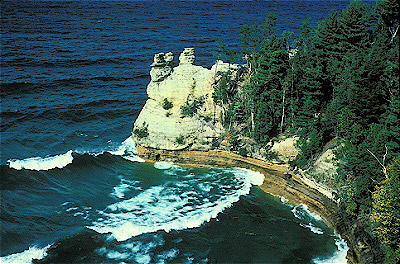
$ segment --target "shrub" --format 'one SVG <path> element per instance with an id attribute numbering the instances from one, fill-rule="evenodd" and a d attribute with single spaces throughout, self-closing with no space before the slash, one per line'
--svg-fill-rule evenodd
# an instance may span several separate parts
<path id="1" fill-rule="evenodd" d="M 212 117 L 209 115 L 203 115 L 205 116 L 200 116 L 205 120 L 203 121 L 208 122 L 212 121 Z"/>
<path id="2" fill-rule="evenodd" d="M 178 136 L 180 137 L 176 137 L 176 143 L 181 144 L 179 145 L 185 144 L 185 137 L 182 135 Z"/>
<path id="3" fill-rule="evenodd" d="M 172 108 L 173 107 L 173 103 L 166 98 L 164 98 L 163 105 L 162 105 L 165 110 L 168 110 Z"/>
<path id="4" fill-rule="evenodd" d="M 277 157 L 279 157 L 277 152 L 273 151 L 268 151 L 265 155 L 265 158 L 269 161 L 276 160 L 280 159 Z"/>
<path id="5" fill-rule="evenodd" d="M 197 113 L 198 109 L 199 109 L 204 105 L 205 101 L 204 95 L 200 97 L 195 99 L 191 102 L 188 99 L 181 107 L 181 113 L 182 117 L 192 117 Z"/>
<path id="6" fill-rule="evenodd" d="M 221 139 L 219 138 L 213 138 L 211 143 L 211 147 L 214 149 L 218 148 L 219 147 L 221 143 Z"/>
<path id="7" fill-rule="evenodd" d="M 238 149 L 238 154 L 242 156 L 247 157 L 249 155 L 249 151 L 244 147 L 242 147 Z"/>
<path id="8" fill-rule="evenodd" d="M 143 122 L 141 127 L 138 127 L 133 130 L 133 133 L 136 137 L 141 138 L 145 138 L 149 135 L 148 130 L 148 124 L 145 123 L 147 122 Z"/>

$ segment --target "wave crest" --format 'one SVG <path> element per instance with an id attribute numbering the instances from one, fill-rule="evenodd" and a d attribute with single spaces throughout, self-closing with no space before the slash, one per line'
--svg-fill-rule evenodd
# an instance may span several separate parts
<path id="1" fill-rule="evenodd" d="M 109 153 L 113 155 L 122 156 L 124 159 L 136 162 L 144 162 L 144 160 L 138 156 L 137 157 L 136 145 L 132 137 L 128 137 L 118 148 L 112 151 L 108 151 Z"/>
<path id="2" fill-rule="evenodd" d="M 346 258 L 349 248 L 345 241 L 338 235 L 335 239 L 335 244 L 337 248 L 337 250 L 334 254 L 329 257 L 325 258 L 323 257 L 319 257 L 312 260 L 313 263 L 318 264 L 346 264 L 347 262 L 347 258 Z"/>
<path id="3" fill-rule="evenodd" d="M 69 164 L 72 163 L 74 158 L 72 154 L 75 153 L 82 155 L 87 154 L 94 156 L 96 156 L 104 154 L 105 150 L 99 152 L 83 151 L 76 150 L 74 151 L 70 150 L 63 154 L 53 156 L 45 157 L 33 157 L 20 160 L 18 159 L 11 159 L 7 161 L 9 167 L 18 170 L 22 170 L 22 169 L 42 171 L 45 170 L 49 170 L 57 168 L 63 168 Z M 135 142 L 133 141 L 132 137 L 128 137 L 119 147 L 114 150 L 108 151 L 110 154 L 120 156 L 125 159 L 130 161 L 137 162 L 144 162 L 143 159 L 136 155 L 137 154 L 135 146 Z"/>
<path id="4" fill-rule="evenodd" d="M 37 259 L 41 259 L 45 257 L 46 257 L 48 248 L 51 246 L 49 245 L 41 249 L 35 246 L 30 247 L 26 250 L 22 252 L 17 253 L 2 257 L 0 257 L 0 263 L 20 263 L 18 264 L 27 263 L 32 263 L 32 260 Z"/>
<path id="5" fill-rule="evenodd" d="M 44 158 L 40 157 L 34 157 L 21 160 L 8 160 L 9 167 L 18 170 L 26 169 L 31 170 L 35 170 L 39 171 L 44 170 L 48 170 L 56 168 L 62 168 L 73 162 L 72 150 L 69 150 L 67 153 L 48 157 Z"/>

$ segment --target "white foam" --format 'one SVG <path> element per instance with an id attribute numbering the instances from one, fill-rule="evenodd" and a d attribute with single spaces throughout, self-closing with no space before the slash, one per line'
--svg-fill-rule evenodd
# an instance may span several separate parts
<path id="1" fill-rule="evenodd" d="M 176 257 L 179 253 L 179 250 L 174 248 L 168 251 L 162 252 L 161 254 L 157 255 L 155 259 L 156 259 L 155 263 L 160 264 L 164 264 L 169 262 L 173 263 L 176 261 L 169 261 Z"/>
<path id="2" fill-rule="evenodd" d="M 237 168 L 235 169 L 242 170 L 244 174 L 248 174 L 244 176 L 249 178 L 252 185 L 256 185 L 259 186 L 263 184 L 264 180 L 264 175 L 258 172 L 247 169 L 241 168 Z"/>
<path id="3" fill-rule="evenodd" d="M 300 204 L 300 205 L 294 206 L 292 210 L 291 210 L 295 217 L 301 220 L 304 220 L 307 216 L 314 219 L 318 221 L 322 221 L 322 218 L 318 215 L 317 214 L 310 211 L 309 210 L 306 204 Z"/>
<path id="4" fill-rule="evenodd" d="M 124 159 L 135 162 L 144 162 L 146 161 L 137 156 L 136 145 L 132 137 L 133 136 L 130 136 L 116 149 L 108 152 L 113 155 L 122 156 Z"/>
<path id="5" fill-rule="evenodd" d="M 121 156 L 127 154 L 137 154 L 137 152 L 135 146 L 136 145 L 132 137 L 130 136 L 123 142 L 122 143 L 117 149 L 112 151 L 108 151 L 110 154 L 117 155 Z"/>
<path id="6" fill-rule="evenodd" d="M 37 246 L 28 247 L 30 248 L 22 252 L 9 255 L 8 256 L 0 257 L 0 263 L 10 263 L 19 264 L 32 263 L 32 260 L 36 259 L 40 259 L 44 258 L 47 254 L 46 252 L 50 246 L 50 245 L 47 246 L 41 249 L 36 247 Z"/>
<path id="7" fill-rule="evenodd" d="M 170 169 L 174 164 L 170 162 L 156 162 L 155 164 L 154 162 L 154 166 L 156 169 L 165 170 Z"/>
<path id="8" fill-rule="evenodd" d="M 332 256 L 326 257 L 319 257 L 315 259 L 311 260 L 316 264 L 346 264 L 347 262 L 346 255 L 347 257 L 347 252 L 349 248 L 345 241 L 339 236 L 335 239 L 335 244 L 337 248 L 337 250 Z"/>
<path id="9" fill-rule="evenodd" d="M 161 230 L 168 232 L 172 230 L 180 230 L 198 227 L 204 223 L 216 218 L 218 214 L 239 200 L 240 196 L 248 194 L 253 184 L 262 184 L 264 176 L 260 173 L 245 169 L 238 168 L 219 170 L 219 173 L 231 172 L 235 175 L 220 181 L 215 175 L 217 172 L 211 172 L 203 177 L 197 178 L 193 176 L 184 182 L 177 182 L 175 186 L 155 186 L 143 191 L 136 196 L 132 198 L 109 205 L 102 213 L 104 220 L 99 220 L 87 227 L 100 233 L 111 233 L 113 237 L 119 241 L 124 241 L 132 237 L 145 233 L 155 232 Z M 203 192 L 194 192 L 196 186 L 203 181 L 205 177 L 209 177 L 209 182 L 218 186 L 219 194 L 206 194 Z M 214 195 L 211 200 L 206 195 Z M 183 188 L 187 189 L 182 193 Z"/>
<path id="10" fill-rule="evenodd" d="M 323 230 L 312 223 L 312 221 L 322 221 L 322 218 L 318 215 L 310 211 L 309 211 L 307 206 L 303 204 L 299 204 L 301 205 L 294 206 L 292 210 L 293 215 L 301 221 L 300 226 L 310 229 L 313 233 L 319 234 L 323 234 Z"/>
<path id="11" fill-rule="evenodd" d="M 135 162 L 144 162 L 146 161 L 138 156 L 122 156 L 124 159 Z"/>
<path id="12" fill-rule="evenodd" d="M 69 212 L 78 210 L 78 207 L 73 207 L 66 209 L 66 212 Z"/>
<path id="13" fill-rule="evenodd" d="M 107 257 L 111 259 L 125 259 L 129 257 L 129 254 L 125 253 L 121 253 L 116 251 L 111 251 L 107 253 Z"/>
<path id="14" fill-rule="evenodd" d="M 24 169 L 41 171 L 42 170 L 48 170 L 56 168 L 62 168 L 73 162 L 72 150 L 67 152 L 67 153 L 49 157 L 44 158 L 40 157 L 35 157 L 29 158 L 22 160 L 8 160 L 9 167 L 15 169 L 20 170 Z"/>
<path id="15" fill-rule="evenodd" d="M 123 179 L 121 176 L 121 181 L 120 185 L 114 187 L 112 192 L 111 195 L 117 198 L 122 199 L 125 197 L 126 192 L 127 192 L 132 189 L 137 190 L 141 190 L 141 187 L 140 187 L 136 185 L 140 182 L 131 180 Z"/>
<path id="16" fill-rule="evenodd" d="M 209 184 L 205 183 L 201 183 L 198 185 L 200 189 L 201 190 L 205 192 L 209 192 L 211 191 L 213 187 Z"/>
<path id="17" fill-rule="evenodd" d="M 98 156 L 103 154 L 107 151 L 101 149 L 95 150 L 91 150 L 79 149 L 80 148 L 76 149 L 72 152 L 79 154 L 80 155 L 84 155 L 86 154 L 97 157 Z"/>
<path id="18" fill-rule="evenodd" d="M 174 258 L 179 251 L 177 249 L 173 249 L 169 251 L 165 251 L 158 254 L 154 254 L 154 249 L 165 244 L 165 240 L 163 239 L 161 234 L 154 234 L 140 240 L 133 240 L 129 242 L 123 243 L 116 243 L 109 244 L 95 251 L 100 255 L 102 255 L 110 259 L 117 260 L 123 260 L 128 263 L 164 263 L 164 260 Z"/>
<path id="19" fill-rule="evenodd" d="M 302 223 L 300 225 L 305 228 L 310 229 L 313 233 L 318 234 L 324 234 L 323 230 L 322 229 L 317 227 L 311 223 L 306 224 Z"/>
<path id="20" fill-rule="evenodd" d="M 114 190 L 112 194 L 114 196 L 121 199 L 124 198 L 125 194 L 126 191 L 129 190 L 129 185 L 125 183 L 122 183 L 118 186 L 114 187 Z"/>
<path id="21" fill-rule="evenodd" d="M 161 253 L 161 255 L 164 260 L 167 259 L 173 258 L 177 256 L 179 252 L 179 250 L 174 248 L 168 251 L 164 251 L 166 252 Z"/>

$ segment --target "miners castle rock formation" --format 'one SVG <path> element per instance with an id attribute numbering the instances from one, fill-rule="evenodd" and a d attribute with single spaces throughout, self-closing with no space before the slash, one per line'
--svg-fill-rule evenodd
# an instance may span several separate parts
<path id="1" fill-rule="evenodd" d="M 179 64 L 174 63 L 174 55 L 170 52 L 165 54 L 161 53 L 155 55 L 150 74 L 151 80 L 147 87 L 148 98 L 134 125 L 133 134 L 136 143 L 144 147 L 168 150 L 179 150 L 186 149 L 207 150 L 212 148 L 212 142 L 223 130 L 220 120 L 220 107 L 214 104 L 212 96 L 215 84 L 218 80 L 218 72 L 227 71 L 235 66 L 219 61 L 209 69 L 195 65 L 195 54 L 193 48 L 185 48 L 179 57 Z"/>

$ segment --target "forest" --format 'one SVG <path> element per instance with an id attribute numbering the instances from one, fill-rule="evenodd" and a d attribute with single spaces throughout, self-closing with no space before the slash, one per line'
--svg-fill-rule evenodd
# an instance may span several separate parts
<path id="1" fill-rule="evenodd" d="M 338 168 L 334 179 L 329 175 L 324 183 L 337 191 L 341 206 L 349 218 L 356 222 L 369 226 L 371 234 L 379 239 L 386 256 L 386 263 L 397 263 L 400 259 L 400 122 L 399 67 L 399 3 L 394 0 L 382 0 L 373 5 L 354 0 L 344 10 L 332 11 L 328 17 L 312 26 L 309 18 L 302 23 L 300 35 L 294 39 L 294 33 L 277 28 L 277 17 L 270 13 L 260 25 L 244 25 L 239 32 L 241 47 L 229 47 L 220 39 L 217 44 L 217 56 L 230 64 L 245 60 L 246 66 L 239 77 L 233 78 L 230 72 L 221 75 L 213 96 L 214 102 L 224 108 L 223 122 L 234 138 L 240 134 L 250 138 L 260 146 L 264 145 L 279 134 L 298 135 L 299 154 L 291 164 L 292 169 L 309 167 L 327 145 L 333 148 Z M 246 155 L 248 150 L 238 147 L 239 154 Z"/>

